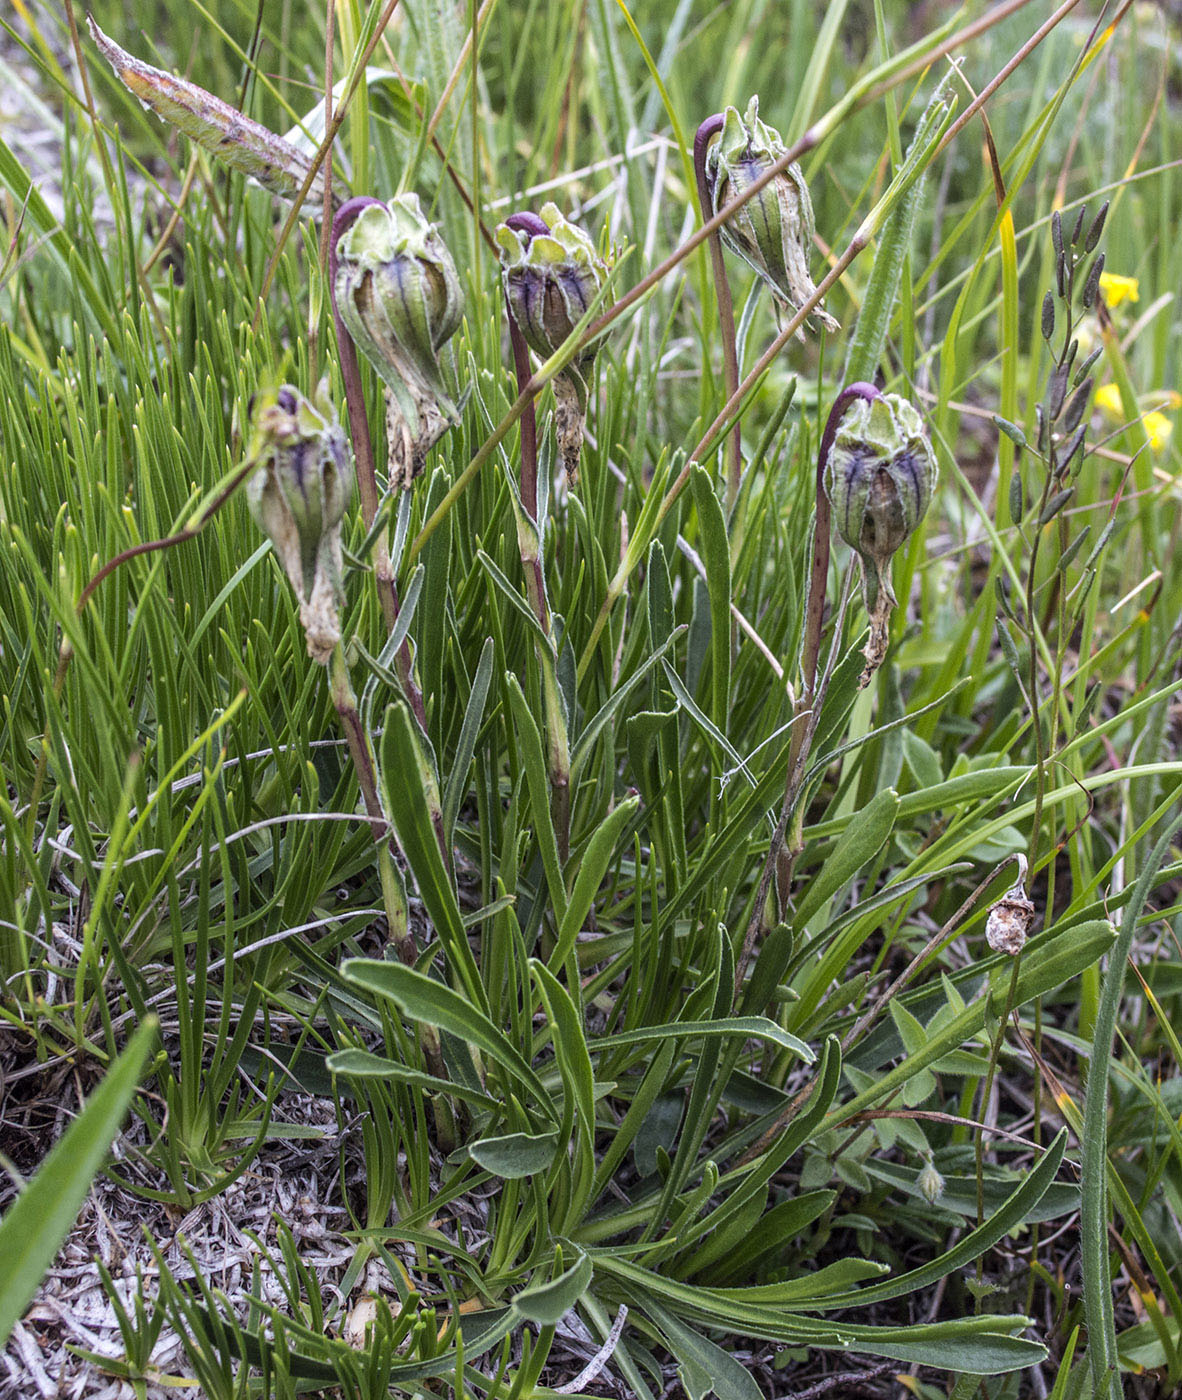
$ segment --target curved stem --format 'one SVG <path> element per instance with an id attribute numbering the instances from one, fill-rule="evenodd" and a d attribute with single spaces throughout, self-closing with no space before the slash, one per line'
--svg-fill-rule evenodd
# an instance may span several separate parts
<path id="1" fill-rule="evenodd" d="M 338 307 L 336 287 L 339 264 L 338 242 L 364 209 L 382 202 L 371 196 L 356 196 L 346 201 L 334 216 L 329 244 L 328 273 L 329 291 L 354 455 L 363 522 L 368 533 L 376 517 L 378 504 L 375 460 L 355 343 L 345 326 Z M 383 531 L 374 546 L 374 569 L 379 600 L 388 632 L 393 630 L 399 614 L 399 601 Z M 423 696 L 414 676 L 410 644 L 407 638 L 399 649 L 395 659 L 396 674 L 419 727 L 425 732 L 427 726 Z"/>
<path id="2" fill-rule="evenodd" d="M 850 406 L 859 399 L 871 402 L 881 397 L 880 391 L 872 384 L 864 381 L 856 381 L 840 390 L 826 422 L 818 452 L 816 475 L 816 511 L 813 554 L 806 611 L 802 650 L 802 686 L 800 703 L 806 708 L 811 704 L 815 687 L 830 551 L 830 502 L 824 483 L 824 475 L 840 421 Z"/>
<path id="3" fill-rule="evenodd" d="M 710 253 L 723 342 L 724 380 L 727 400 L 734 396 L 739 384 L 739 372 L 733 301 L 726 271 L 719 229 L 709 234 Z M 706 155 L 711 139 L 722 130 L 725 123 L 724 114 L 718 113 L 706 119 L 699 127 L 694 139 L 693 156 L 701 213 L 704 222 L 713 216 L 713 198 L 706 172 Z M 742 471 L 740 422 L 737 418 L 728 439 L 726 450 L 727 476 L 726 501 L 728 516 L 733 509 L 740 489 Z"/>
<path id="4" fill-rule="evenodd" d="M 346 201 L 337 212 L 333 220 L 329 249 L 328 275 L 330 298 L 357 472 L 358 485 L 364 523 L 368 532 L 376 516 L 378 501 L 374 452 L 364 401 L 359 363 L 354 342 L 341 318 L 337 301 L 336 286 L 339 267 L 338 243 L 365 207 L 381 204 L 375 197 L 357 196 Z"/>
<path id="5" fill-rule="evenodd" d="M 816 477 L 816 506 L 812 561 L 803 632 L 801 663 L 801 687 L 794 706 L 794 717 L 788 753 L 785 792 L 780 818 L 770 844 L 751 917 L 736 970 L 735 1001 L 739 1000 L 743 979 L 759 933 L 773 874 L 780 864 L 789 820 L 793 817 L 803 785 L 808 754 L 819 723 L 819 711 L 836 652 L 842 618 L 838 619 L 829 669 L 818 686 L 817 674 L 830 555 L 830 503 L 823 479 L 840 421 L 851 404 L 859 399 L 872 400 L 882 396 L 874 385 L 858 380 L 840 391 L 830 411 L 818 450 Z M 796 821 L 787 851 L 790 860 L 798 846 L 800 822 Z M 784 868 L 781 898 L 785 895 L 791 871 Z"/>
<path id="6" fill-rule="evenodd" d="M 561 861 L 565 864 L 569 851 L 570 803 L 569 779 L 570 775 L 569 744 L 555 669 L 555 649 L 542 569 L 542 529 L 538 519 L 537 492 L 537 445 L 536 416 L 528 345 L 507 300 L 506 307 L 519 401 L 525 400 L 521 416 L 520 492 L 523 506 L 534 528 L 520 525 L 518 530 L 520 555 L 531 605 L 548 645 L 539 639 L 536 644 L 545 705 L 549 772 L 551 787 L 551 813 Z M 542 218 L 528 212 L 512 214 L 505 223 L 530 238 L 550 232 Z"/>
<path id="7" fill-rule="evenodd" d="M 535 401 L 532 393 L 527 393 L 531 378 L 528 345 L 506 298 L 506 310 L 519 397 L 528 394 L 520 419 L 521 463 L 520 480 L 521 498 L 530 517 L 537 522 L 537 438 Z M 541 217 L 531 212 L 524 211 L 510 215 L 505 222 L 507 227 L 526 235 L 528 239 L 550 233 L 549 227 Z"/>

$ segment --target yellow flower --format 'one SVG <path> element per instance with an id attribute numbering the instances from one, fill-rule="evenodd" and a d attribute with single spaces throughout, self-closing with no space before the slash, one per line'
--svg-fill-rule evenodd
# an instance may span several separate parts
<path id="1" fill-rule="evenodd" d="M 1096 391 L 1094 398 L 1095 406 L 1102 410 L 1106 415 L 1116 420 L 1123 420 L 1123 407 L 1119 387 L 1115 384 L 1111 383 L 1103 386 Z"/>
<path id="2" fill-rule="evenodd" d="M 1139 415 L 1150 447 L 1155 453 L 1164 451 L 1168 445 L 1173 431 L 1173 422 L 1163 411 L 1155 409 Z M 1127 423 L 1120 391 L 1116 384 L 1110 383 L 1099 387 L 1094 396 L 1094 403 L 1112 423 Z M 1163 407 L 1182 407 L 1182 398 L 1174 391 L 1166 391 L 1163 398 L 1158 398 Z"/>
<path id="3" fill-rule="evenodd" d="M 1165 414 L 1158 411 L 1153 411 L 1144 415 L 1142 420 L 1151 448 L 1154 452 L 1164 451 L 1169 442 L 1173 429 L 1173 423 Z"/>
<path id="4" fill-rule="evenodd" d="M 1100 291 L 1107 306 L 1114 310 L 1127 300 L 1132 303 L 1139 302 L 1139 282 L 1137 278 L 1105 272 L 1101 272 L 1099 281 Z"/>

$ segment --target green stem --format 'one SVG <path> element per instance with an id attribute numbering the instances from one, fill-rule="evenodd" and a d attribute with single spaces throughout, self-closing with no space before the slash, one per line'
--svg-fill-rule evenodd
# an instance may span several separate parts
<path id="1" fill-rule="evenodd" d="M 739 369 L 732 294 L 729 286 L 719 229 L 709 235 L 710 256 L 720 320 L 724 369 L 724 384 L 728 400 L 735 395 L 739 382 Z M 710 140 L 724 128 L 725 116 L 720 113 L 707 118 L 699 127 L 694 139 L 693 158 L 702 217 L 704 222 L 713 214 L 713 200 L 706 172 L 706 155 Z M 741 485 L 742 470 L 740 421 L 736 419 L 728 439 L 726 450 L 727 470 L 726 504 L 728 518 L 733 511 Z"/>

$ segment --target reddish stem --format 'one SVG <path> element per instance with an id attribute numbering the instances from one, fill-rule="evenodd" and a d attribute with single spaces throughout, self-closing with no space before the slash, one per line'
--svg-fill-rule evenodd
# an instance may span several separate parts
<path id="1" fill-rule="evenodd" d="M 329 247 L 329 291 L 355 459 L 363 519 L 367 531 L 372 527 L 378 508 L 375 460 L 355 343 L 341 318 L 337 302 L 336 287 L 339 265 L 338 242 L 364 209 L 382 202 L 371 196 L 356 196 L 345 202 L 334 216 Z M 427 726 L 423 696 L 414 676 L 409 639 L 405 639 L 395 658 L 395 670 L 419 726 L 425 733 Z M 388 631 L 393 630 L 398 618 L 399 602 L 395 583 L 383 547 L 376 562 L 379 599 Z"/>
<path id="2" fill-rule="evenodd" d="M 858 399 L 872 401 L 881 397 L 881 393 L 874 385 L 864 381 L 856 381 L 842 389 L 835 400 L 824 429 L 818 453 L 816 476 L 816 513 L 813 556 L 806 613 L 802 654 L 803 687 L 800 704 L 806 709 L 812 702 L 816 679 L 830 552 L 830 530 L 831 508 L 824 482 L 824 474 L 840 421 L 851 404 Z"/>
<path id="3" fill-rule="evenodd" d="M 365 407 L 359 363 L 354 342 L 342 320 L 337 303 L 336 286 L 339 264 L 338 243 L 365 207 L 381 203 L 375 197 L 357 196 L 345 201 L 334 217 L 329 248 L 329 291 L 355 459 L 364 523 L 367 530 L 372 526 L 378 507 L 375 462 L 371 436 Z"/>
<path id="4" fill-rule="evenodd" d="M 520 484 L 521 498 L 530 517 L 537 522 L 537 438 L 535 405 L 532 396 L 521 415 L 520 426 L 521 455 Z M 528 347 L 508 301 L 506 307 L 518 392 L 521 393 L 531 377 Z M 531 212 L 521 212 L 510 215 L 505 222 L 508 227 L 526 235 L 527 243 L 535 236 L 549 234 L 549 227 L 541 217 Z"/>

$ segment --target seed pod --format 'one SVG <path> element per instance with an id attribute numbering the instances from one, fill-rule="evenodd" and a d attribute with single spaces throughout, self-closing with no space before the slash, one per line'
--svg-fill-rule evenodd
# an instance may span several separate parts
<path id="1" fill-rule="evenodd" d="M 1071 244 L 1073 247 L 1078 244 L 1083 227 L 1084 220 L 1086 216 L 1086 204 L 1080 207 L 1071 237 Z"/>
<path id="2" fill-rule="evenodd" d="M 1102 234 L 1109 208 L 1109 202 L 1105 201 L 1089 229 L 1084 242 L 1084 254 L 1089 254 L 1094 251 Z"/>
<path id="3" fill-rule="evenodd" d="M 793 163 L 747 200 L 719 230 L 723 244 L 748 263 L 786 306 L 795 311 L 817 292 L 809 271 L 815 220 L 809 192 L 799 164 Z M 758 97 L 751 97 L 745 116 L 728 106 L 719 140 L 706 155 L 706 176 L 711 199 L 710 214 L 717 214 L 727 203 L 751 187 L 786 150 L 778 132 L 758 119 Z M 818 305 L 811 313 L 828 329 L 838 329 L 838 323 Z"/>
<path id="4" fill-rule="evenodd" d="M 1026 893 L 1025 882 L 1027 863 L 1024 856 L 1018 856 L 1019 876 L 1015 883 L 990 910 L 986 924 L 986 938 L 991 950 L 1016 956 L 1024 946 L 1036 913 L 1034 905 Z"/>
<path id="5" fill-rule="evenodd" d="M 385 204 L 375 201 L 360 210 L 336 240 L 335 297 L 345 327 L 387 385 L 387 419 L 392 483 L 408 487 L 424 468 L 427 451 L 458 418 L 444 385 L 437 354 L 461 323 L 463 299 L 455 263 L 435 226 L 424 217 L 417 194 L 405 193 Z"/>
<path id="6" fill-rule="evenodd" d="M 497 227 L 495 235 L 500 251 L 503 285 L 509 312 L 529 347 L 545 361 L 564 344 L 592 304 L 606 280 L 609 268 L 584 230 L 567 220 L 553 203 L 542 207 L 541 215 L 516 215 Z M 553 380 L 556 403 L 556 432 L 568 480 L 572 485 L 577 478 L 588 396 L 588 383 L 598 344 L 583 347 Z"/>
<path id="7" fill-rule="evenodd" d="M 324 380 L 312 402 L 291 385 L 259 392 L 253 403 L 249 459 L 259 467 L 247 480 L 246 496 L 255 521 L 268 534 L 296 593 L 310 657 L 326 665 L 340 636 L 339 607 L 343 598 L 340 523 L 353 487 L 353 462 Z"/>
<path id="8" fill-rule="evenodd" d="M 1041 327 L 1043 338 L 1049 342 L 1053 336 L 1055 324 L 1055 310 L 1053 294 L 1049 291 L 1044 296 L 1041 315 Z"/>
<path id="9" fill-rule="evenodd" d="M 1081 302 L 1085 310 L 1090 310 L 1095 303 L 1098 294 L 1101 276 L 1104 268 L 1105 254 L 1101 251 L 1096 257 L 1086 279 L 1081 295 Z"/>

